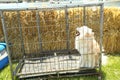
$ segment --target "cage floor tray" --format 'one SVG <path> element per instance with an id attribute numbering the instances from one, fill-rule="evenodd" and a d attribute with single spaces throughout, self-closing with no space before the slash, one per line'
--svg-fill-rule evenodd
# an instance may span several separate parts
<path id="1" fill-rule="evenodd" d="M 25 60 L 25 61 L 22 68 L 20 72 L 20 74 L 21 74 L 23 75 L 19 77 L 24 77 L 37 76 L 39 75 L 40 76 L 52 74 L 56 74 L 57 72 L 61 73 L 65 73 L 78 72 L 80 67 L 80 56 L 75 55 L 69 56 L 65 55 L 67 56 L 61 56 L 49 57 L 45 59 L 41 60 Z"/>
<path id="2" fill-rule="evenodd" d="M 87 67 L 82 67 L 82 63 L 89 65 L 87 64 L 89 63 L 84 63 L 80 54 L 76 54 L 72 55 L 57 55 L 57 56 L 55 55 L 38 58 L 29 59 L 25 59 L 23 64 L 18 74 L 17 72 L 17 74 L 20 78 L 33 77 L 40 76 L 44 76 L 54 74 L 59 74 L 57 73 L 61 74 L 72 73 L 78 72 L 83 69 L 91 69 L 95 68 L 95 66 Z"/>

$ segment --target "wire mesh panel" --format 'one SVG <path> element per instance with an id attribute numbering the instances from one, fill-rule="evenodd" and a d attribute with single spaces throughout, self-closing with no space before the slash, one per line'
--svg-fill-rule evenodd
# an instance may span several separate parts
<path id="1" fill-rule="evenodd" d="M 59 75 L 65 74 L 78 73 L 80 72 L 90 74 L 90 73 L 85 72 L 87 71 L 96 74 L 98 74 L 95 69 L 99 67 L 99 71 L 101 67 L 101 61 L 102 43 L 102 39 L 103 9 L 103 5 L 104 4 L 101 3 L 97 4 L 83 4 L 79 5 L 75 4 L 65 5 L 58 5 L 52 4 L 56 6 L 47 6 L 46 8 L 41 7 L 37 8 L 23 8 L 11 9 L 1 10 L 1 19 L 2 21 L 5 38 L 7 44 L 7 48 L 9 56 L 9 60 L 11 65 L 11 71 L 13 75 L 13 76 L 17 76 L 20 78 L 27 78 L 39 76 L 41 77 L 51 75 L 57 75 L 59 78 Z M 12 65 L 12 64 L 15 59 L 18 62 L 16 68 L 15 66 L 15 70 Z"/>

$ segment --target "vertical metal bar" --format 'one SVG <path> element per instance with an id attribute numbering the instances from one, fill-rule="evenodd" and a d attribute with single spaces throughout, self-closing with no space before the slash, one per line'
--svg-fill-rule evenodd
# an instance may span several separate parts
<path id="1" fill-rule="evenodd" d="M 40 46 L 41 53 L 43 51 L 42 46 L 42 42 L 40 30 L 40 21 L 39 10 L 37 10 L 36 13 L 36 19 L 38 31 L 38 38 Z"/>
<path id="2" fill-rule="evenodd" d="M 12 65 L 12 60 L 10 54 L 10 52 L 8 44 L 9 44 L 8 41 L 8 36 L 6 28 L 5 21 L 3 13 L 3 11 L 0 11 L 2 24 L 2 27 L 5 39 L 6 45 L 7 43 L 6 47 L 8 55 L 10 67 L 11 72 L 11 76 L 12 80 L 14 80 L 14 77 Z"/>
<path id="3" fill-rule="evenodd" d="M 103 7 L 104 9 L 104 5 L 103 3 L 100 7 L 100 55 L 99 62 L 100 60 L 99 65 L 99 70 L 101 73 L 101 65 L 102 59 L 101 61 L 102 57 L 102 48 L 103 36 L 103 9 L 104 11 Z"/>
<path id="4" fill-rule="evenodd" d="M 21 42 L 22 46 L 22 50 L 24 57 L 23 55 L 23 60 L 25 58 L 25 54 L 24 43 L 22 32 L 22 29 L 20 17 L 20 11 L 17 11 L 18 24 L 19 29 L 20 33 Z"/>
<path id="5" fill-rule="evenodd" d="M 83 25 L 86 25 L 86 7 L 84 5 L 83 10 Z"/>
<path id="6" fill-rule="evenodd" d="M 70 46 L 70 41 L 69 28 L 69 24 L 68 11 L 67 7 L 66 5 L 65 12 L 66 24 L 66 28 L 67 40 L 67 50 L 69 50 Z"/>
<path id="7" fill-rule="evenodd" d="M 80 6 L 78 4 L 78 25 L 76 26 L 80 26 Z"/>
<path id="8" fill-rule="evenodd" d="M 59 22 L 60 26 L 60 38 L 63 38 L 62 37 L 62 20 Z M 60 9 L 58 14 L 60 17 L 61 19 L 61 13 L 62 9 L 61 11 Z M 61 50 L 63 46 L 61 45 L 63 44 L 60 44 L 60 50 Z M 63 40 L 61 39 L 61 42 L 63 42 Z"/>

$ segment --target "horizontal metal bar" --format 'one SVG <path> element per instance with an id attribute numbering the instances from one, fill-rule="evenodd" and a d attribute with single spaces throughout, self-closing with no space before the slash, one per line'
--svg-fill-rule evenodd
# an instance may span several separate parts
<path id="1" fill-rule="evenodd" d="M 96 75 L 97 76 L 101 75 L 101 73 L 97 72 L 93 73 L 83 74 L 78 73 L 64 74 L 63 75 L 59 74 L 59 79 L 62 78 L 68 78 L 75 77 L 80 76 L 78 77 L 83 76 L 92 76 Z M 39 79 L 46 79 L 44 80 L 49 79 L 54 79 L 58 78 L 57 74 L 55 77 L 55 75 L 51 76 L 53 75 L 50 75 L 46 76 L 41 76 L 43 77 L 35 76 L 31 76 L 33 77 L 32 78 L 37 79 L 41 78 Z M 22 80 L 22 78 L 25 79 L 30 79 L 31 77 L 27 76 L 29 77 L 20 77 Z"/>
<path id="2" fill-rule="evenodd" d="M 31 75 L 32 76 L 37 74 L 37 76 L 41 76 L 53 74 L 58 73 L 71 73 L 76 72 L 76 73 L 80 71 L 87 70 L 92 70 L 96 68 L 77 68 L 79 69 L 75 69 L 65 70 L 53 71 L 44 72 L 40 73 L 41 72 L 31 73 L 17 73 L 17 76 L 28 76 L 26 75 L 30 76 Z"/>
<path id="3" fill-rule="evenodd" d="M 65 76 L 69 76 L 67 75 L 70 74 L 74 74 L 72 73 L 76 74 L 77 77 L 77 75 L 81 76 L 85 75 L 83 76 L 92 75 L 96 75 L 101 74 L 95 69 L 91 68 L 87 69 L 89 68 L 85 69 L 86 68 L 82 69 L 81 70 L 79 73 L 79 69 L 73 69 L 68 71 L 68 70 L 59 71 L 55 72 L 57 71 L 49 72 L 45 73 L 47 72 L 40 73 L 42 74 L 38 73 L 24 74 L 18 73 L 17 77 L 18 76 L 20 77 L 18 78 L 23 78 L 36 77 L 41 77 L 45 76 L 54 75 L 58 73 L 60 74 L 58 75 L 65 74 Z M 76 75 L 71 75 L 71 76 L 75 76 Z M 92 72 L 92 70 L 93 70 L 93 71 Z M 75 72 L 72 72 L 73 71 Z M 61 77 L 62 77 L 62 76 L 61 75 Z M 68 73 L 68 74 L 67 74 L 67 73 Z"/>
<path id="4" fill-rule="evenodd" d="M 68 49 L 65 49 L 61 50 L 56 50 L 46 51 L 40 52 L 44 54 L 45 53 L 49 53 L 47 54 L 51 53 L 55 53 L 53 52 L 60 53 L 68 53 L 70 51 Z"/>
<path id="5" fill-rule="evenodd" d="M 59 55 L 63 53 L 67 53 L 66 54 L 67 55 L 69 51 L 70 53 L 70 50 L 64 49 L 62 50 L 47 50 L 49 51 L 46 50 L 39 53 L 39 56 L 40 54 L 42 58 L 43 57 L 46 55 L 47 56 L 53 56 L 54 54 L 55 52 L 56 54 L 59 53 Z M 25 59 L 36 60 L 40 58 L 38 58 L 27 58 Z M 36 54 L 34 53 L 28 53 L 31 54 Z M 26 54 L 27 54 L 27 53 L 26 52 Z M 64 55 L 65 55 L 65 54 L 64 54 Z"/>
<path id="6" fill-rule="evenodd" d="M 40 6 L 40 5 L 39 6 L 35 6 L 39 4 L 33 3 L 33 4 L 27 3 L 25 7 L 22 7 L 22 5 L 25 5 L 25 4 L 18 3 L 13 8 L 7 7 L 6 6 L 8 6 L 8 5 L 2 5 L 2 6 L 0 6 L 1 8 L 0 8 L 0 11 L 15 11 L 15 10 L 46 10 L 46 9 L 62 9 L 62 8 L 65 8 L 67 6 L 67 8 L 74 8 L 74 7 L 78 7 L 79 6 L 79 7 L 83 7 L 86 6 L 86 7 L 91 7 L 91 6 L 102 6 L 104 3 L 101 2 L 100 3 L 80 3 L 78 2 L 78 3 L 75 3 L 75 4 L 73 3 L 72 4 L 58 4 L 56 5 L 56 4 L 49 4 L 47 3 L 47 4 L 44 4 Z M 5 6 L 6 8 L 2 8 L 2 6 Z M 34 6 L 29 6 L 29 5 L 34 5 Z M 11 5 L 9 4 L 9 5 Z"/>
<path id="7" fill-rule="evenodd" d="M 83 76 L 89 76 L 96 75 L 100 75 L 100 73 L 98 72 L 94 72 L 96 73 L 90 73 L 84 74 L 76 73 L 72 73 L 68 75 L 68 74 L 63 75 L 59 75 L 59 79 L 60 78 L 65 78 L 63 77 L 67 78 L 74 77 L 80 76 L 78 77 Z M 52 79 L 58 78 L 56 75 L 56 77 L 54 76 L 49 78 L 51 79 L 54 78 Z M 46 77 L 46 79 L 47 79 L 47 78 Z"/>

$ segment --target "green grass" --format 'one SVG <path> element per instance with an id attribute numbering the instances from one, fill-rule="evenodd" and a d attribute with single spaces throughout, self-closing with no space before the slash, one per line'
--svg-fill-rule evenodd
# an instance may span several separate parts
<path id="1" fill-rule="evenodd" d="M 104 80 L 120 80 L 120 55 L 116 55 L 118 56 L 107 56 L 109 57 L 108 60 L 109 61 L 107 65 L 102 67 L 103 72 L 104 76 Z"/>
<path id="2" fill-rule="evenodd" d="M 103 76 L 103 80 L 120 80 L 120 55 L 115 56 L 111 55 L 108 55 L 108 61 L 107 65 L 102 66 Z M 0 72 L 0 80 L 12 80 L 9 78 L 11 78 L 9 66 L 7 66 L 2 70 Z M 74 77 L 70 78 L 58 79 L 61 80 L 97 80 L 97 77 L 91 76 L 89 77 Z M 56 80 L 55 78 L 54 80 Z"/>
<path id="3" fill-rule="evenodd" d="M 10 72 L 10 67 L 8 66 L 6 67 L 2 70 L 0 72 L 0 80 L 10 80 L 11 77 Z"/>
<path id="4" fill-rule="evenodd" d="M 0 70 L 0 80 L 11 80 L 11 76 L 10 67 L 8 64 L 4 69 Z M 16 64 L 14 64 L 13 67 L 14 68 Z"/>

